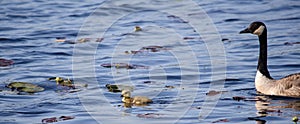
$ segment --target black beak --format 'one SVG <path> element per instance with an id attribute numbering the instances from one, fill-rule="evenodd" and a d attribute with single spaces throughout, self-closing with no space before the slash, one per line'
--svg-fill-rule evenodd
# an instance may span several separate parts
<path id="1" fill-rule="evenodd" d="M 250 32 L 252 31 L 247 28 L 239 32 L 240 34 L 245 33 L 252 33 Z"/>
<path id="2" fill-rule="evenodd" d="M 122 94 L 120 97 L 124 97 Z"/>

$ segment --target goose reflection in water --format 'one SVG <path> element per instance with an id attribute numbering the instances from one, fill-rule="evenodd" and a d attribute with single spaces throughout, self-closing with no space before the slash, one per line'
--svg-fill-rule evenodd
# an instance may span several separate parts
<path id="1" fill-rule="evenodd" d="M 289 108 L 292 109 L 296 111 L 300 111 L 300 98 L 278 97 L 266 96 L 257 96 L 255 99 L 255 106 L 257 110 L 257 117 L 249 118 L 250 120 L 254 120 L 258 123 L 256 124 L 264 124 L 268 121 L 263 119 L 263 117 L 272 116 L 287 116 L 283 114 L 285 112 L 280 110 L 283 109 Z M 296 114 L 294 115 L 288 115 L 288 118 L 292 118 L 294 116 L 300 116 Z"/>

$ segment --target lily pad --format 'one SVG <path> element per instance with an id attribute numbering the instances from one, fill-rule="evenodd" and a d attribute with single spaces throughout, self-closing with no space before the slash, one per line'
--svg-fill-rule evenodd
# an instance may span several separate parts
<path id="1" fill-rule="evenodd" d="M 133 91 L 134 89 L 134 87 L 133 86 L 118 84 L 106 84 L 106 88 L 111 92 L 123 92 L 121 91 L 126 90 Z"/>
<path id="2" fill-rule="evenodd" d="M 25 82 L 13 82 L 9 84 L 8 83 L 7 87 L 13 89 L 11 90 L 16 90 L 20 92 L 23 92 L 32 93 L 44 91 L 44 88 L 37 85 Z"/>

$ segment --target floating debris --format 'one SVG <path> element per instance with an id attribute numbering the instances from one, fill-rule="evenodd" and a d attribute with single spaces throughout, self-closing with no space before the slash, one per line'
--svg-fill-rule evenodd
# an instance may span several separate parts
<path id="1" fill-rule="evenodd" d="M 227 38 L 223 38 L 221 39 L 223 42 L 228 41 L 228 42 L 231 41 Z"/>
<path id="2" fill-rule="evenodd" d="M 132 51 L 125 51 L 126 54 L 134 54 L 148 52 L 158 52 L 164 50 L 169 50 L 169 49 L 162 46 L 146 46 L 144 47 L 143 47 L 140 49 L 136 51 L 130 50 Z"/>
<path id="3" fill-rule="evenodd" d="M 226 19 L 223 21 L 227 22 L 232 22 L 241 20 L 236 18 L 232 18 L 230 19 Z"/>
<path id="4" fill-rule="evenodd" d="M 3 67 L 13 65 L 15 63 L 11 60 L 7 60 L 7 59 L 0 58 L 0 67 Z"/>
<path id="5" fill-rule="evenodd" d="M 167 88 L 172 89 L 176 87 L 170 85 L 166 85 L 165 88 Z"/>
<path id="6" fill-rule="evenodd" d="M 228 91 L 219 91 L 211 90 L 213 91 L 209 91 L 209 92 L 205 94 L 208 96 L 214 96 L 218 94 L 220 94 Z"/>
<path id="7" fill-rule="evenodd" d="M 111 92 L 122 92 L 124 90 L 128 90 L 132 92 L 134 89 L 134 87 L 133 86 L 118 84 L 106 84 L 106 88 Z"/>
<path id="8" fill-rule="evenodd" d="M 143 52 L 141 51 L 134 51 L 130 50 L 132 51 L 125 51 L 126 54 L 135 54 Z"/>
<path id="9" fill-rule="evenodd" d="M 168 50 L 166 49 L 162 46 L 145 46 L 147 47 L 142 47 L 141 50 L 147 50 L 153 52 L 157 52 L 164 49 L 164 50 Z"/>
<path id="10" fill-rule="evenodd" d="M 261 101 L 265 102 L 267 101 L 259 97 L 255 97 L 251 98 L 253 97 L 248 98 L 243 96 L 235 96 L 231 98 L 234 100 L 239 101 L 243 100 L 244 101 Z"/>
<path id="11" fill-rule="evenodd" d="M 54 41 L 58 42 L 62 42 L 71 44 L 82 43 L 94 41 L 92 40 L 95 39 L 95 42 L 102 42 L 104 38 L 81 38 L 76 41 L 71 40 L 67 40 L 67 38 L 65 37 L 56 37 L 56 40 Z"/>
<path id="12" fill-rule="evenodd" d="M 259 115 L 268 115 L 268 113 L 278 113 L 276 114 L 284 113 L 280 110 L 276 110 L 272 109 L 267 108 L 269 109 L 263 109 L 259 111 L 258 112 Z"/>
<path id="13" fill-rule="evenodd" d="M 110 68 L 114 67 L 118 69 L 120 68 L 133 69 L 148 69 L 148 67 L 147 66 L 139 65 L 132 65 L 124 63 L 111 63 L 113 64 L 109 63 L 105 63 L 107 64 L 101 64 L 101 66 L 106 68 Z"/>
<path id="14" fill-rule="evenodd" d="M 198 37 L 183 37 L 184 40 L 197 39 L 201 39 Z"/>
<path id="15" fill-rule="evenodd" d="M 161 114 L 153 113 L 148 113 L 144 114 L 137 114 L 137 117 L 142 118 L 158 118 L 162 115 Z"/>
<path id="16" fill-rule="evenodd" d="M 67 92 L 69 93 L 73 93 L 78 92 L 83 90 L 80 89 L 72 89 Z"/>
<path id="17" fill-rule="evenodd" d="M 79 43 L 90 42 L 91 40 L 91 38 L 81 38 L 76 41 Z"/>
<path id="18" fill-rule="evenodd" d="M 282 111 L 278 109 L 278 110 L 267 109 L 263 111 L 265 113 L 269 112 L 276 113 L 284 113 Z M 259 111 L 258 113 L 260 113 Z"/>
<path id="19" fill-rule="evenodd" d="M 59 120 L 64 120 L 62 121 L 67 120 L 74 119 L 76 117 L 72 116 L 61 116 L 60 115 Z"/>
<path id="20" fill-rule="evenodd" d="M 259 118 L 261 117 L 248 117 L 249 120 L 254 120 L 258 123 L 256 124 L 266 124 L 266 121 L 261 119 Z"/>
<path id="21" fill-rule="evenodd" d="M 56 40 L 54 41 L 59 42 L 65 42 L 66 41 L 66 37 L 56 37 Z"/>
<path id="22" fill-rule="evenodd" d="M 144 81 L 143 83 L 148 84 L 152 84 L 157 82 L 154 81 Z"/>
<path id="23" fill-rule="evenodd" d="M 96 38 L 96 41 L 94 42 L 101 42 L 105 39 L 103 38 Z"/>
<path id="24" fill-rule="evenodd" d="M 194 108 L 198 109 L 201 109 L 201 106 L 197 106 Z"/>
<path id="25" fill-rule="evenodd" d="M 79 39 L 75 42 L 73 43 L 82 43 L 94 41 L 97 42 L 102 42 L 104 38 L 81 38 Z"/>
<path id="26" fill-rule="evenodd" d="M 135 26 L 134 30 L 135 32 L 142 31 L 142 28 L 138 26 Z"/>
<path id="27" fill-rule="evenodd" d="M 285 42 L 284 45 L 289 45 L 300 44 L 300 42 Z"/>
<path id="28" fill-rule="evenodd" d="M 9 84 L 6 86 L 14 91 L 15 90 L 16 90 L 20 92 L 23 92 L 32 93 L 44 91 L 44 88 L 37 85 L 25 82 L 13 82 Z"/>
<path id="29" fill-rule="evenodd" d="M 92 38 L 81 38 L 79 39 L 78 39 L 76 43 L 79 43 L 90 42 L 94 39 Z M 103 38 L 97 38 L 96 37 L 95 42 L 101 42 L 105 39 Z"/>
<path id="30" fill-rule="evenodd" d="M 58 121 L 57 117 L 52 117 L 50 118 L 46 118 L 42 119 L 42 123 L 45 123 L 43 124 L 48 123 L 58 122 Z"/>
<path id="31" fill-rule="evenodd" d="M 171 18 L 180 22 L 181 23 L 188 23 L 188 21 L 186 21 L 179 17 L 174 15 L 169 15 L 166 17 Z"/>
<path id="32" fill-rule="evenodd" d="M 235 96 L 234 95 L 233 100 L 240 101 L 241 100 L 245 100 L 246 98 L 247 97 L 239 96 Z"/>
<path id="33" fill-rule="evenodd" d="M 144 51 L 134 51 L 130 50 L 132 51 L 126 51 L 123 53 L 129 54 L 133 54 L 142 53 Z"/>
<path id="34" fill-rule="evenodd" d="M 60 121 L 70 120 L 76 118 L 73 116 L 60 116 L 59 118 L 55 117 L 47 118 L 42 119 L 42 123 L 52 123 Z"/>
<path id="35" fill-rule="evenodd" d="M 216 121 L 211 122 L 214 123 L 227 122 L 229 122 L 229 120 L 227 119 L 220 119 Z"/>

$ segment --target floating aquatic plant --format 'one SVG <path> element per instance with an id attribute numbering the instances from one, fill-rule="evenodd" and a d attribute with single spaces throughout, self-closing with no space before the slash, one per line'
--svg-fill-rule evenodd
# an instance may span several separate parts
<path id="1" fill-rule="evenodd" d="M 23 92 L 32 93 L 44 91 L 44 88 L 37 85 L 25 82 L 13 82 L 9 84 L 8 83 L 7 87 L 13 90 L 18 90 L 16 91 Z"/>

